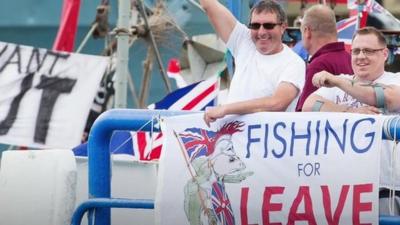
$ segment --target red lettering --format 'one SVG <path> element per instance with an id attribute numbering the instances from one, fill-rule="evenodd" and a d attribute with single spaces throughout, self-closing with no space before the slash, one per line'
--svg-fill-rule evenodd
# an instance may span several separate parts
<path id="1" fill-rule="evenodd" d="M 361 194 L 369 192 L 369 193 L 373 191 L 373 186 L 370 182 L 370 184 L 366 184 L 354 185 L 353 198 L 353 224 L 356 225 L 369 225 L 372 223 L 365 223 L 361 224 L 360 221 L 360 212 L 365 211 L 372 211 L 372 203 L 370 202 L 361 202 Z"/>
<path id="2" fill-rule="evenodd" d="M 259 225 L 257 224 L 248 224 L 247 206 L 248 200 L 248 196 L 249 188 L 247 187 L 245 187 L 241 189 L 241 203 L 240 207 L 241 219 L 241 224 L 244 225 Z"/>
<path id="3" fill-rule="evenodd" d="M 289 212 L 288 225 L 294 225 L 296 220 L 297 221 L 307 221 L 311 225 L 317 225 L 313 211 L 312 203 L 309 188 L 308 186 L 300 186 L 299 189 L 298 193 L 295 199 L 294 200 Z M 303 199 L 304 199 L 304 204 L 305 212 L 303 213 L 297 213 L 298 206 L 299 206 Z"/>
<path id="4" fill-rule="evenodd" d="M 284 187 L 279 187 L 276 186 L 272 187 L 265 187 L 262 209 L 262 220 L 264 225 L 282 225 L 279 222 L 275 223 L 270 222 L 270 212 L 275 211 L 281 211 L 282 209 L 282 203 L 271 203 L 271 201 L 272 195 L 281 194 L 283 194 L 284 190 Z"/>
<path id="5" fill-rule="evenodd" d="M 339 198 L 333 217 L 332 216 L 331 203 L 331 199 L 329 189 L 329 187 L 325 185 L 321 186 L 321 187 L 323 199 L 323 204 L 325 215 L 326 218 L 329 225 L 338 225 L 340 220 L 341 213 L 342 213 L 350 186 L 346 185 L 342 186 L 341 192 Z"/>

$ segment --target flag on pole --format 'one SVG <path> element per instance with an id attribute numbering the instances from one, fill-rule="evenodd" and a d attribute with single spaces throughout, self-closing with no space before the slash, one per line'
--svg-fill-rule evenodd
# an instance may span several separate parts
<path id="1" fill-rule="evenodd" d="M 353 34 L 355 33 L 357 25 L 357 16 L 354 16 L 349 18 L 341 20 L 338 22 L 337 23 L 338 41 L 344 42 L 345 43 L 345 47 L 347 51 L 350 51 L 351 47 L 352 37 L 353 39 Z"/>
<path id="2" fill-rule="evenodd" d="M 64 0 L 60 24 L 57 35 L 55 41 L 53 45 L 53 50 L 57 51 L 61 51 L 72 52 L 74 48 L 75 36 L 76 36 L 78 19 L 79 18 L 80 0 Z"/>
<path id="3" fill-rule="evenodd" d="M 354 10 L 355 14 L 357 14 L 358 11 L 367 11 L 371 8 L 375 1 L 373 0 L 364 0 L 366 1 L 360 4 L 358 0 L 348 0 L 347 3 L 347 8 L 351 11 L 350 14 L 352 14 Z"/>
<path id="4" fill-rule="evenodd" d="M 174 79 L 176 83 L 177 88 L 182 88 L 188 85 L 184 79 L 183 78 L 180 72 L 180 67 L 179 60 L 175 58 L 173 58 L 169 61 L 168 66 L 167 73 L 168 77 Z"/>
<path id="5" fill-rule="evenodd" d="M 172 92 L 158 102 L 149 106 L 148 109 L 158 109 L 181 110 L 201 111 L 207 107 L 216 105 L 216 102 L 219 90 L 220 80 L 219 76 L 214 76 L 202 81 L 198 82 Z M 110 144 L 110 152 L 113 154 L 124 154 L 132 156 L 134 160 L 141 160 L 145 161 L 158 160 L 162 149 L 163 137 L 162 133 L 154 132 L 152 134 L 149 132 L 137 132 L 119 131 L 113 133 Z M 73 149 L 76 156 L 87 156 L 87 149 L 85 145 L 81 145 Z"/>
<path id="6" fill-rule="evenodd" d="M 169 94 L 165 98 L 158 102 L 149 106 L 148 109 L 158 109 L 181 110 L 202 111 L 208 106 L 216 105 L 216 101 L 219 89 L 219 76 L 214 76 L 204 81 L 198 82 L 177 90 Z M 162 133 L 156 133 L 151 134 L 148 132 L 132 132 L 133 148 L 138 149 L 140 156 L 139 160 L 155 160 L 159 159 L 161 153 L 163 140 L 162 137 Z"/>

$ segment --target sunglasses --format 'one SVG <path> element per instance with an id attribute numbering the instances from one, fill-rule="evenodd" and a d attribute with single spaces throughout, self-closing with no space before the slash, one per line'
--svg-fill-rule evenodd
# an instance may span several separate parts
<path id="1" fill-rule="evenodd" d="M 264 29 L 268 30 L 275 29 L 273 28 L 277 25 L 282 25 L 282 23 L 261 23 L 263 24 L 259 23 L 250 23 L 248 26 L 249 29 L 256 30 L 260 29 L 260 28 L 262 25 Z"/>

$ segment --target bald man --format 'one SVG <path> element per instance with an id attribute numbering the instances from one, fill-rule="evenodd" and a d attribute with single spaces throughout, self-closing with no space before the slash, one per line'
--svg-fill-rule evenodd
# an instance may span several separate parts
<path id="1" fill-rule="evenodd" d="M 306 68 L 306 75 L 303 89 L 296 107 L 296 111 L 301 111 L 303 104 L 307 97 L 317 89 L 312 83 L 312 79 L 315 74 L 322 71 L 326 71 L 333 75 L 346 74 L 354 74 L 351 65 L 351 56 L 345 49 L 343 42 L 338 42 L 335 15 L 334 11 L 329 7 L 322 5 L 314 5 L 306 10 L 301 25 L 302 39 L 304 47 L 310 55 L 312 55 Z"/>

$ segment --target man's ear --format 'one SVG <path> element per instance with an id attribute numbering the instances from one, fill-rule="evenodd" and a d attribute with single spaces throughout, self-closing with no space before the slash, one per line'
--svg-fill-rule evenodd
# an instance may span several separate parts
<path id="1" fill-rule="evenodd" d="M 382 51 L 384 52 L 385 61 L 389 59 L 388 58 L 390 53 L 388 48 L 386 48 Z"/>
<path id="2" fill-rule="evenodd" d="M 302 38 L 306 39 L 310 39 L 312 35 L 312 33 L 310 29 L 308 28 L 310 27 L 305 26 L 307 27 L 304 27 L 303 37 Z"/>
<path id="3" fill-rule="evenodd" d="M 281 26 L 281 31 L 282 35 L 283 35 L 285 31 L 288 26 L 287 23 L 283 23 Z"/>

